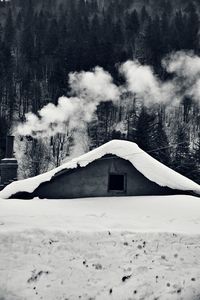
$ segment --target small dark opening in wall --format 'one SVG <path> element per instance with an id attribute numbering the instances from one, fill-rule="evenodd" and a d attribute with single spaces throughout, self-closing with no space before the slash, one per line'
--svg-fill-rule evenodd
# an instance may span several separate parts
<path id="1" fill-rule="evenodd" d="M 121 192 L 125 191 L 125 175 L 121 174 L 109 174 L 109 191 L 121 191 Z"/>

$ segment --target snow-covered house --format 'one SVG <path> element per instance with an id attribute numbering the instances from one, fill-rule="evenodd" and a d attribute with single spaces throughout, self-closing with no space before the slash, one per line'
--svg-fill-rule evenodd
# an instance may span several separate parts
<path id="1" fill-rule="evenodd" d="M 200 186 L 196 183 L 174 171 L 156 160 L 142 150 L 134 143 L 126 141 L 114 140 L 107 143 L 102 146 L 66 163 L 59 167 L 51 171 L 35 177 L 13 183 L 7 186 L 4 190 L 0 192 L 0 198 L 24 198 L 24 199 L 36 197 L 42 198 L 57 199 L 92 197 L 115 196 L 162 195 L 178 194 L 189 193 L 200 194 Z"/>

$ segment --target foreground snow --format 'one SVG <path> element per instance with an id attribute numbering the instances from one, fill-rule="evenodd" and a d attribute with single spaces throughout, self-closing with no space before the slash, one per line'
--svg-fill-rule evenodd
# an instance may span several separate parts
<path id="1" fill-rule="evenodd" d="M 195 193 L 200 195 L 200 185 L 169 168 L 155 159 L 138 147 L 138 145 L 132 142 L 121 140 L 113 140 L 77 158 L 75 158 L 70 161 L 65 163 L 59 167 L 40 175 L 20 181 L 16 181 L 5 187 L 0 193 L 0 197 L 5 199 L 10 197 L 20 192 L 26 192 L 31 193 L 42 183 L 50 181 L 55 175 L 64 170 L 75 169 L 78 167 L 84 167 L 98 159 L 103 157 L 108 154 L 111 154 L 121 158 L 127 160 L 141 173 L 148 179 L 153 182 L 163 187 L 168 187 L 172 189 L 183 191 L 192 191 Z"/>
<path id="2" fill-rule="evenodd" d="M 175 299 L 196 300 L 200 298 L 200 198 L 185 196 L 171 196 L 169 197 L 148 197 L 108 198 L 73 200 L 33 200 L 29 201 L 15 200 L 0 200 L 0 299 L 16 300 L 49 299 L 47 300 L 64 299 L 114 299 L 118 300 L 139 299 Z"/>

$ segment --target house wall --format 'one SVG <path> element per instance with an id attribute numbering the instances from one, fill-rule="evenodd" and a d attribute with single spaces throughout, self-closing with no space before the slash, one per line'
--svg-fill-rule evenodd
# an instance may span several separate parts
<path id="1" fill-rule="evenodd" d="M 115 158 L 111 158 L 106 157 L 106 159 L 100 159 L 83 168 L 79 167 L 79 168 L 67 171 L 63 171 L 58 174 L 49 182 L 44 183 L 39 186 L 31 196 L 53 199 L 60 198 L 74 198 L 91 197 L 114 196 L 121 196 L 125 195 L 129 196 L 136 195 L 150 195 L 171 194 L 174 192 L 167 188 L 163 188 L 156 184 L 150 181 L 134 168 L 130 162 L 116 157 Z M 108 191 L 108 185 L 109 173 L 113 173 L 126 174 L 126 190 L 123 192 Z"/>

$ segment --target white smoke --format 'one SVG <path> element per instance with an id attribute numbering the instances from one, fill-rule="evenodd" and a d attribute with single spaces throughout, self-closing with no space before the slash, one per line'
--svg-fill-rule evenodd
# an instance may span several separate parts
<path id="1" fill-rule="evenodd" d="M 164 58 L 162 62 L 163 67 L 172 78 L 169 80 L 163 82 L 156 76 L 153 70 L 150 66 L 143 66 L 137 61 L 128 61 L 120 67 L 120 73 L 125 77 L 126 81 L 125 89 L 135 95 L 135 97 L 141 100 L 147 106 L 155 103 L 159 104 L 160 103 L 168 104 L 172 103 L 176 104 L 181 102 L 186 96 L 191 98 L 200 104 L 200 57 L 196 56 L 193 52 L 189 52 L 179 51 L 180 52 L 173 53 Z"/>
<path id="2" fill-rule="evenodd" d="M 151 67 L 142 65 L 137 61 L 128 61 L 119 67 L 119 73 L 124 76 L 125 84 L 121 86 L 115 85 L 112 76 L 102 68 L 96 67 L 93 71 L 89 72 L 71 73 L 69 76 L 70 96 L 59 98 L 57 106 L 51 103 L 42 108 L 37 115 L 29 112 L 26 116 L 26 122 L 18 126 L 17 130 L 20 135 L 29 135 L 35 137 L 48 137 L 53 136 L 57 133 L 64 133 L 67 131 L 76 131 L 76 137 L 79 131 L 82 135 L 86 130 L 87 125 L 93 118 L 98 105 L 102 102 L 111 101 L 117 105 L 120 98 L 123 99 L 125 93 L 130 93 L 137 99 L 147 106 L 158 103 L 170 104 L 171 103 L 180 103 L 185 96 L 189 96 L 195 101 L 200 103 L 200 57 L 196 56 L 191 52 L 185 52 L 181 51 L 172 54 L 163 59 L 162 64 L 163 68 L 169 73 L 172 79 L 162 82 L 155 74 Z"/>
<path id="3" fill-rule="evenodd" d="M 166 57 L 162 62 L 163 67 L 165 68 L 167 72 L 173 76 L 172 80 L 168 82 L 173 90 L 174 98 L 177 98 L 181 102 L 184 97 L 188 97 L 192 98 L 195 102 L 200 103 L 200 57 L 196 55 L 191 51 L 190 52 L 178 51 L 180 52 L 173 53 Z"/>
<path id="4" fill-rule="evenodd" d="M 121 74 L 125 77 L 126 82 L 125 87 L 125 91 L 131 92 L 133 94 L 138 98 L 144 101 L 145 105 L 146 104 L 150 102 L 154 102 L 158 103 L 162 100 L 161 93 L 161 84 L 158 78 L 155 76 L 153 71 L 151 67 L 142 65 L 137 61 L 128 61 L 122 65 L 119 70 Z"/>
<path id="5" fill-rule="evenodd" d="M 184 78 L 191 80 L 195 79 L 200 76 L 200 57 L 196 56 L 192 51 L 187 52 L 183 51 L 179 51 L 169 55 L 165 58 L 163 59 L 162 64 L 168 73 L 174 73 L 177 77 Z"/>
<path id="6" fill-rule="evenodd" d="M 26 122 L 18 126 L 18 133 L 21 135 L 37 137 L 43 137 L 52 136 L 58 133 L 64 133 L 68 130 L 71 131 L 83 130 L 86 124 L 90 122 L 98 105 L 104 101 L 112 101 L 114 102 L 118 100 L 120 96 L 119 89 L 113 82 L 111 75 L 98 66 L 91 72 L 71 73 L 69 76 L 69 83 L 71 90 L 72 97 L 60 97 L 57 105 L 50 103 L 38 111 L 38 115 L 29 112 L 26 116 Z"/>
<path id="7" fill-rule="evenodd" d="M 119 88 L 113 83 L 113 80 L 110 74 L 101 68 L 100 67 L 96 67 L 93 71 L 94 72 L 83 72 L 77 73 L 77 72 L 69 74 L 69 82 L 71 89 L 72 93 L 76 93 L 75 94 L 80 96 L 85 99 L 86 98 L 89 100 L 98 104 L 101 102 L 107 101 L 109 100 L 116 101 L 120 96 Z"/>

